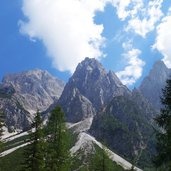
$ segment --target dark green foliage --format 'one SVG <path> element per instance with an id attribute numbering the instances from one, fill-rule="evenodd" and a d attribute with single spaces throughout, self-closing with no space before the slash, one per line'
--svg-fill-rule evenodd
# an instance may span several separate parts
<path id="1" fill-rule="evenodd" d="M 69 133 L 67 129 L 66 128 L 64 120 L 64 114 L 61 108 L 62 107 L 57 106 L 54 110 L 52 110 L 47 126 L 47 136 L 48 134 L 47 141 L 47 150 L 46 163 L 47 167 L 46 170 L 49 171 L 69 171 L 70 169 L 71 160 L 69 150 L 70 144 Z"/>
<path id="2" fill-rule="evenodd" d="M 22 167 L 21 163 L 25 162 L 23 160 L 23 152 L 26 147 L 23 148 L 21 148 L 10 154 L 1 158 L 0 159 L 0 171 L 19 171 L 23 169 L 20 167 Z"/>
<path id="3" fill-rule="evenodd" d="M 25 171 L 44 171 L 45 169 L 45 145 L 43 133 L 42 126 L 42 122 L 39 111 L 37 112 L 34 123 L 32 124 L 32 128 L 29 133 L 30 137 L 30 143 L 25 149 L 24 154 L 25 160 L 23 164 L 22 170 Z M 34 127 L 35 131 L 34 134 L 32 131 Z"/>
<path id="4" fill-rule="evenodd" d="M 163 91 L 163 96 L 161 99 L 162 105 L 163 103 L 163 109 L 162 107 L 160 115 L 155 118 L 156 122 L 160 129 L 157 133 L 156 135 L 157 139 L 157 146 L 156 148 L 158 153 L 155 159 L 155 163 L 157 167 L 160 166 L 164 167 L 165 171 L 169 170 L 170 171 L 171 171 L 171 80 L 170 78 L 167 82 L 165 89 Z"/>
<path id="5" fill-rule="evenodd" d="M 89 171 L 124 171 L 124 169 L 120 166 L 116 165 L 115 163 L 110 160 L 107 152 L 105 149 L 106 148 L 101 149 L 98 147 L 97 146 L 96 150 L 95 154 L 94 154 L 89 162 L 90 163 L 89 166 Z"/>
<path id="6" fill-rule="evenodd" d="M 90 132 L 100 141 L 104 141 L 112 150 L 120 155 L 124 158 L 131 162 L 135 160 L 138 164 L 140 158 L 141 164 L 145 164 L 144 160 L 148 159 L 148 162 L 150 162 L 150 158 L 149 153 L 145 152 L 146 150 L 143 151 L 144 156 L 139 156 L 142 152 L 141 151 L 142 143 L 148 150 L 151 145 L 152 141 L 148 141 L 150 140 L 153 134 L 153 129 L 149 120 L 147 120 L 143 110 L 135 104 L 137 103 L 132 100 L 132 97 L 126 96 L 120 96 L 114 98 L 108 106 L 106 107 L 105 112 L 97 115 L 94 120 Z M 154 146 L 150 152 L 153 153 L 154 151 Z M 135 153 L 135 151 L 138 152 L 139 153 Z"/>
<path id="7" fill-rule="evenodd" d="M 73 166 L 71 170 L 86 171 L 104 171 L 102 170 L 110 171 L 124 171 L 124 169 L 120 166 L 116 164 L 116 163 L 109 159 L 108 153 L 104 148 L 102 149 L 96 145 L 95 146 L 95 150 L 91 149 L 93 150 L 89 152 L 86 151 L 86 153 L 83 149 L 78 151 L 75 155 L 75 159 L 72 166 Z"/>
<path id="8" fill-rule="evenodd" d="M 3 145 L 3 151 L 16 147 L 29 141 L 30 136 L 29 135 L 25 135 L 14 139 L 10 141 L 4 142 Z"/>

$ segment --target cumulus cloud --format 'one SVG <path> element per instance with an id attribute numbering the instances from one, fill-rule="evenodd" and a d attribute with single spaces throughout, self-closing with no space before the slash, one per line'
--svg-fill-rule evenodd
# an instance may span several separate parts
<path id="1" fill-rule="evenodd" d="M 147 34 L 148 33 L 154 30 L 155 27 L 157 23 L 161 18 L 163 15 L 162 11 L 161 10 L 162 5 L 163 1 L 164 0 L 155 0 L 149 1 L 147 5 L 144 5 L 144 3 L 142 3 L 142 0 L 136 0 L 138 1 L 134 3 L 134 9 L 129 11 L 128 14 L 130 15 L 130 19 L 128 20 L 128 24 L 125 30 L 127 31 L 131 31 L 145 38 Z"/>
<path id="2" fill-rule="evenodd" d="M 128 50 L 127 53 L 123 54 L 123 56 L 127 62 L 127 66 L 125 67 L 123 71 L 120 71 L 116 73 L 117 75 L 123 83 L 124 84 L 129 86 L 134 84 L 142 75 L 143 67 L 145 64 L 145 62 L 140 59 L 139 56 L 141 53 L 141 51 L 137 49 L 130 49 L 132 50 Z"/>
<path id="3" fill-rule="evenodd" d="M 109 1 L 107 0 L 23 0 L 23 7 L 22 9 L 24 14 L 28 19 L 28 21 L 20 21 L 20 29 L 21 33 L 28 35 L 32 40 L 41 40 L 47 49 L 48 55 L 52 58 L 54 67 L 55 67 L 61 71 L 68 71 L 73 72 L 77 64 L 81 61 L 87 56 L 94 58 L 99 58 L 103 56 L 103 52 L 99 49 L 104 45 L 105 38 L 101 35 L 103 31 L 103 25 L 99 25 L 95 24 L 93 19 L 95 15 L 96 11 L 103 11 L 105 6 Z"/>
<path id="4" fill-rule="evenodd" d="M 171 42 L 171 8 L 170 8 L 167 16 L 164 17 L 159 25 L 158 24 L 157 31 L 157 36 L 156 41 L 153 47 L 153 48 L 158 50 L 163 56 L 163 60 L 168 67 L 171 68 L 171 46 L 170 48 Z"/>
<path id="5" fill-rule="evenodd" d="M 137 15 L 139 9 L 143 7 L 143 1 L 141 0 L 114 0 L 112 1 L 111 1 L 114 7 L 116 7 L 118 18 L 122 20 L 123 21 L 128 17 L 132 17 L 136 15 Z"/>

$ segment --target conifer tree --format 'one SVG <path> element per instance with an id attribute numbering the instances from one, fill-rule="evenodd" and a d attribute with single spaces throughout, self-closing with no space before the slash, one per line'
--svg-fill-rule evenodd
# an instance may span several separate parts
<path id="1" fill-rule="evenodd" d="M 93 157 L 90 162 L 90 166 L 89 170 L 92 171 L 115 171 L 116 168 L 114 168 L 114 164 L 113 163 L 109 158 L 109 157 L 108 153 L 104 147 L 101 150 L 98 146 L 98 148 L 96 148 L 96 151 L 94 155 L 93 156 Z M 121 170 L 118 168 L 117 168 L 117 171 Z"/>
<path id="2" fill-rule="evenodd" d="M 53 110 L 52 110 L 47 126 L 47 152 L 46 163 L 47 163 L 46 167 L 47 171 L 68 171 L 70 170 L 71 156 L 70 158 L 69 145 L 70 141 L 69 137 L 69 133 L 65 125 L 64 118 L 64 114 L 60 106 L 58 106 Z"/>
<path id="3" fill-rule="evenodd" d="M 43 133 L 42 122 L 41 117 L 39 112 L 37 112 L 33 123 L 32 125 L 32 129 L 29 131 L 30 139 L 29 137 L 30 144 L 25 147 L 24 156 L 25 160 L 23 164 L 22 170 L 25 171 L 45 171 L 45 142 Z M 34 130 L 36 131 L 33 131 Z"/>
<path id="4" fill-rule="evenodd" d="M 155 163 L 157 167 L 162 166 L 165 171 L 171 171 L 171 79 L 167 80 L 166 86 L 163 90 L 163 95 L 161 99 L 161 101 L 163 105 L 160 115 L 155 119 L 157 124 L 158 125 L 160 129 L 157 134 L 156 136 L 157 140 L 157 155 L 155 159 Z"/>

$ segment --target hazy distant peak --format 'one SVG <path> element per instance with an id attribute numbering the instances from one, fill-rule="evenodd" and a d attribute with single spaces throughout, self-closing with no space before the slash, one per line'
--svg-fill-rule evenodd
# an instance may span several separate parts
<path id="1" fill-rule="evenodd" d="M 167 66 L 165 65 L 163 61 L 159 60 L 157 60 L 154 64 L 152 70 L 168 70 Z"/>

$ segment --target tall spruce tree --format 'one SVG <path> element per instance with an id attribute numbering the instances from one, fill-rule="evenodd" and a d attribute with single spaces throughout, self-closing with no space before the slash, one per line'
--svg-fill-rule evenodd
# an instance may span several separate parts
<path id="1" fill-rule="evenodd" d="M 161 101 L 163 105 L 163 107 L 159 116 L 155 119 L 157 124 L 159 127 L 159 131 L 158 131 L 156 136 L 157 140 L 157 155 L 155 159 L 155 163 L 157 167 L 162 166 L 162 168 L 166 171 L 171 171 L 171 79 L 167 80 L 166 86 L 163 90 L 163 95 L 161 99 Z"/>
<path id="2" fill-rule="evenodd" d="M 39 112 L 37 112 L 33 123 L 32 126 L 31 130 L 29 131 L 30 139 L 29 137 L 30 144 L 25 147 L 24 154 L 24 159 L 25 159 L 23 164 L 22 171 L 45 171 L 45 143 L 43 131 L 43 127 L 41 117 Z M 34 130 L 36 131 L 33 131 Z"/>
<path id="3" fill-rule="evenodd" d="M 70 169 L 71 159 L 69 149 L 70 141 L 69 137 L 69 133 L 65 125 L 64 118 L 64 114 L 60 106 L 57 106 L 53 111 L 52 109 L 47 126 L 47 155 L 46 159 L 47 167 L 46 166 L 47 171 L 69 171 Z"/>
<path id="4" fill-rule="evenodd" d="M 101 149 L 98 147 L 97 146 L 95 153 L 91 159 L 89 169 L 89 171 L 123 171 L 123 169 L 119 166 L 113 163 L 111 159 L 109 159 L 109 157 L 108 153 L 104 147 Z"/>

